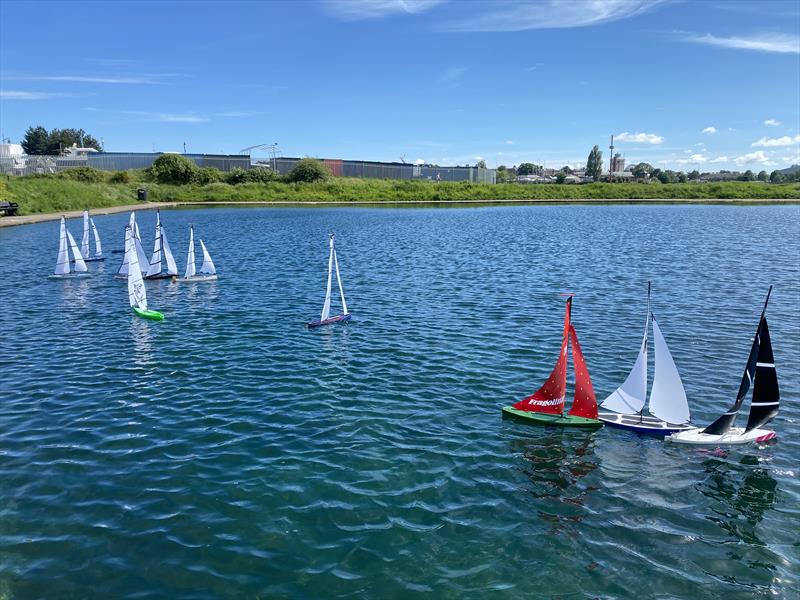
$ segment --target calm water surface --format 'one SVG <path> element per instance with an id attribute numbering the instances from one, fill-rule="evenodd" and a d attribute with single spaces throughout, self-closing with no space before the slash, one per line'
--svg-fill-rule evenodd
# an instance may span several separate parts
<path id="1" fill-rule="evenodd" d="M 189 222 L 206 241 L 221 276 L 212 284 L 147 283 L 150 305 L 166 314 L 164 323 L 147 322 L 130 314 L 124 282 L 114 280 L 127 214 L 96 218 L 110 260 L 90 265 L 93 278 L 49 281 L 58 248 L 58 222 L 0 229 L 0 370 L 0 598 L 444 598 L 485 597 L 796 598 L 800 579 L 800 241 L 798 206 L 519 206 L 455 209 L 206 209 L 162 212 L 180 268 L 185 264 Z M 612 429 L 585 431 L 540 428 L 501 419 L 500 408 L 536 390 L 552 368 L 560 343 L 564 291 L 575 292 L 573 317 L 600 399 L 619 385 L 635 359 L 643 327 L 647 279 L 653 280 L 653 307 L 683 377 L 696 424 L 709 423 L 735 396 L 767 287 L 776 285 L 768 313 L 782 395 L 777 443 L 712 452 L 671 445 Z M 302 325 L 322 309 L 329 231 L 335 231 L 345 289 L 354 320 L 348 325 L 307 332 Z M 148 253 L 152 247 L 155 212 L 142 212 L 138 220 Z M 80 220 L 68 224 L 79 238 Z"/>

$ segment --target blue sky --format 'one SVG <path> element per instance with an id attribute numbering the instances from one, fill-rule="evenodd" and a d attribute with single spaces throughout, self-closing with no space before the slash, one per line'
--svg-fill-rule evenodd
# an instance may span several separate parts
<path id="1" fill-rule="evenodd" d="M 796 1 L 563 0 L 535 2 L 416 0 L 257 2 L 20 2 L 1 0 L 0 5 L 0 135 L 18 143 L 28 126 L 81 127 L 104 141 L 107 151 L 180 151 L 233 154 L 250 145 L 277 142 L 284 155 L 457 164 L 473 164 L 482 157 L 491 166 L 529 161 L 555 166 L 584 163 L 591 146 L 599 143 L 607 160 L 610 134 L 629 162 L 647 161 L 657 166 L 684 170 L 773 169 L 800 162 L 800 4 Z"/>

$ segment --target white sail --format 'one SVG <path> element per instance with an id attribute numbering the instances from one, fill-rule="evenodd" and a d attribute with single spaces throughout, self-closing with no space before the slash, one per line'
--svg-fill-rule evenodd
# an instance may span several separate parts
<path id="1" fill-rule="evenodd" d="M 72 252 L 75 264 L 74 270 L 76 273 L 81 272 L 87 272 L 88 270 L 87 266 L 74 239 L 68 229 L 66 232 L 68 241 Z"/>
<path id="2" fill-rule="evenodd" d="M 131 232 L 131 227 L 126 227 L 126 247 L 125 252 L 129 266 L 129 274 L 127 279 L 129 300 L 131 307 L 137 307 L 142 310 L 147 310 L 147 303 L 145 287 L 138 261 L 138 256 L 135 247 L 135 239 Z"/>
<path id="3" fill-rule="evenodd" d="M 178 275 L 178 270 L 174 258 L 169 245 L 166 233 L 162 225 L 161 232 L 161 237 L 162 247 L 164 255 L 167 265 L 167 273 L 170 275 Z"/>
<path id="4" fill-rule="evenodd" d="M 201 238 L 200 243 L 203 253 L 203 262 L 200 268 L 200 274 L 212 275 L 216 274 L 216 270 L 213 262 Z"/>
<path id="5" fill-rule="evenodd" d="M 161 270 L 162 229 L 160 223 L 157 223 L 156 228 L 156 233 L 154 245 L 154 250 L 149 262 L 149 266 L 146 275 L 149 277 L 160 274 Z"/>
<path id="6" fill-rule="evenodd" d="M 195 273 L 195 257 L 194 248 L 193 227 L 190 227 L 190 235 L 189 248 L 187 258 L 187 262 L 185 274 L 184 278 L 194 277 Z"/>
<path id="7" fill-rule="evenodd" d="M 133 239 L 136 251 L 137 257 L 137 263 L 140 269 L 140 273 L 144 276 L 148 267 L 148 261 L 147 256 L 143 248 L 140 240 L 136 238 Z"/>
<path id="8" fill-rule="evenodd" d="M 329 318 L 330 312 L 331 293 L 332 281 L 333 258 L 334 254 L 334 239 L 332 234 L 330 237 L 330 250 L 328 268 L 327 282 L 326 295 L 321 315 L 321 321 L 324 321 Z"/>
<path id="9" fill-rule="evenodd" d="M 648 302 L 644 334 L 637 359 L 624 382 L 601 403 L 602 408 L 625 414 L 637 414 L 644 408 L 647 394 L 648 337 L 650 290 L 648 283 Z"/>
<path id="10" fill-rule="evenodd" d="M 654 317 L 653 319 L 655 366 L 654 377 L 649 404 L 649 410 L 651 414 L 669 423 L 678 424 L 687 423 L 690 419 L 688 403 L 682 381 L 662 333 Z"/>
<path id="11" fill-rule="evenodd" d="M 68 252 L 65 218 L 61 217 L 60 232 L 59 249 L 56 266 L 55 265 L 54 275 L 64 275 L 70 273 L 70 262 Z"/>
<path id="12" fill-rule="evenodd" d="M 98 231 L 94 223 L 93 218 L 92 220 L 90 216 L 90 223 L 92 230 L 94 238 L 95 244 L 95 258 L 102 257 L 102 247 Z"/>
<path id="13" fill-rule="evenodd" d="M 89 259 L 89 215 L 88 210 L 85 210 L 83 214 L 83 232 L 81 248 L 81 254 L 84 259 Z"/>
<path id="14" fill-rule="evenodd" d="M 334 249 L 334 262 L 336 275 L 340 293 L 343 311 L 343 314 L 348 314 L 348 311 L 343 290 L 338 264 L 338 258 Z"/>

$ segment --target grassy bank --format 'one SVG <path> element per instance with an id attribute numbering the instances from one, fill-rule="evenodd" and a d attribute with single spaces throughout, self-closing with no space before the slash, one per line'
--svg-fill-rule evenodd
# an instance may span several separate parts
<path id="1" fill-rule="evenodd" d="M 19 203 L 21 215 L 105 207 L 129 204 L 136 201 L 136 188 L 146 187 L 151 201 L 177 202 L 248 202 L 252 201 L 281 202 L 381 202 L 410 201 L 433 202 L 451 201 L 558 200 L 678 199 L 715 200 L 800 199 L 800 184 L 768 184 L 756 182 L 697 183 L 675 184 L 609 184 L 603 183 L 580 185 L 534 184 L 501 184 L 497 185 L 418 181 L 402 181 L 336 178 L 314 183 L 292 183 L 276 182 L 233 185 L 225 183 L 171 185 L 133 180 L 126 183 L 87 183 L 60 178 L 20 177 L 0 181 L 0 199 Z"/>

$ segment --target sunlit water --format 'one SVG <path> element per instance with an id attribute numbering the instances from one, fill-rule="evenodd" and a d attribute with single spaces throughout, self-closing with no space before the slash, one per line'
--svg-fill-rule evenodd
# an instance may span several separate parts
<path id="1" fill-rule="evenodd" d="M 150 306 L 165 313 L 165 322 L 139 320 L 128 308 L 125 283 L 115 279 L 127 214 L 96 218 L 109 260 L 90 265 L 93 277 L 68 281 L 49 280 L 58 248 L 58 222 L 0 229 L 0 598 L 207 598 L 612 597 L 715 598 L 794 597 L 800 583 L 800 406 L 800 208 L 793 206 L 519 206 L 457 209 L 219 209 L 162 212 L 179 268 L 184 269 L 189 222 L 206 242 L 220 272 L 219 282 L 202 284 L 147 283 Z M 696 423 L 707 423 L 728 407 L 736 393 L 766 291 L 775 286 L 768 313 L 782 397 L 775 444 L 712 452 L 672 445 L 612 429 L 592 431 L 548 429 L 502 420 L 500 408 L 534 391 L 548 375 L 559 349 L 565 291 L 575 292 L 573 318 L 600 399 L 621 382 L 635 359 L 644 322 L 646 280 L 653 280 L 653 307 L 681 373 Z M 327 267 L 327 233 L 334 230 L 352 323 L 309 332 L 303 323 L 320 315 Z M 155 212 L 138 216 L 147 251 L 151 250 Z M 69 227 L 79 239 L 80 220 L 72 220 Z"/>

